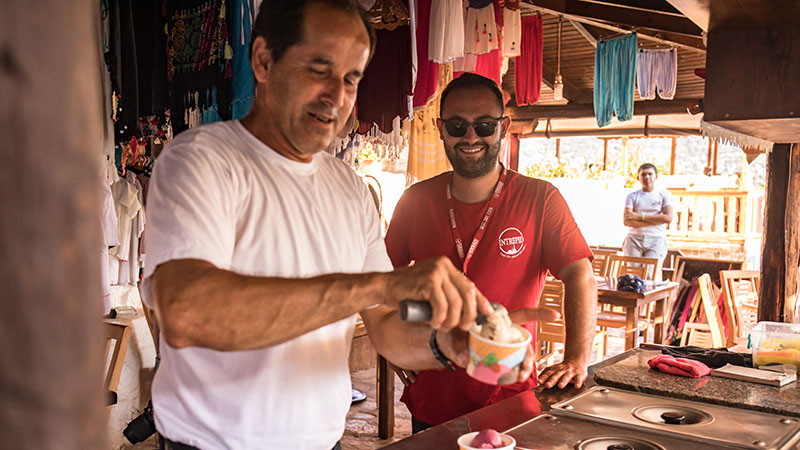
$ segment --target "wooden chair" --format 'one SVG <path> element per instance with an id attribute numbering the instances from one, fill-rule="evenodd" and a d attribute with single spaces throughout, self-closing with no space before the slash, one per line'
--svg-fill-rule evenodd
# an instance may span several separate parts
<path id="1" fill-rule="evenodd" d="M 564 284 L 558 279 L 547 279 L 538 304 L 538 308 L 547 308 L 555 310 L 561 314 L 561 318 L 551 322 L 537 322 L 537 341 L 535 347 L 537 367 L 541 368 L 553 364 L 555 356 L 559 353 L 555 350 L 555 343 L 565 343 L 565 330 L 563 305 L 564 297 Z M 607 331 L 599 329 L 595 333 L 593 344 L 597 351 L 597 361 L 601 360 L 605 354 L 605 349 Z"/>
<path id="2" fill-rule="evenodd" d="M 758 307 L 759 271 L 721 270 L 719 274 L 725 301 L 725 309 L 728 325 L 726 332 L 726 345 L 730 347 L 747 336 L 749 329 L 757 323 Z"/>
<path id="3" fill-rule="evenodd" d="M 130 331 L 128 326 L 114 323 L 105 322 L 103 325 L 106 339 L 105 352 L 106 369 L 105 374 L 105 387 L 108 392 L 107 404 L 112 405 L 116 403 L 117 397 L 117 390 L 119 383 L 130 338 Z"/>
<path id="4" fill-rule="evenodd" d="M 715 348 L 724 347 L 726 342 L 725 333 L 719 313 L 717 301 L 719 297 L 719 293 L 708 274 L 704 274 L 698 277 L 699 290 L 701 301 L 705 314 L 706 323 L 702 323 L 688 322 L 684 324 L 680 346 L 689 345 L 708 348 Z"/>
<path id="5" fill-rule="evenodd" d="M 681 257 L 685 257 L 684 253 L 679 249 L 669 249 L 662 263 L 662 267 L 661 271 L 662 275 L 662 279 L 677 281 L 676 277 L 678 262 Z"/>
<path id="6" fill-rule="evenodd" d="M 617 252 L 614 250 L 610 250 L 595 248 L 591 248 L 592 253 L 593 251 L 594 257 L 592 263 L 593 272 L 595 276 L 607 276 L 608 271 L 608 267 L 609 257 L 613 255 L 617 255 Z"/>
<path id="7" fill-rule="evenodd" d="M 661 261 L 657 258 L 652 258 L 617 255 L 610 255 L 608 263 L 608 276 L 617 277 L 628 274 L 636 275 L 643 279 L 660 281 L 661 277 Z"/>

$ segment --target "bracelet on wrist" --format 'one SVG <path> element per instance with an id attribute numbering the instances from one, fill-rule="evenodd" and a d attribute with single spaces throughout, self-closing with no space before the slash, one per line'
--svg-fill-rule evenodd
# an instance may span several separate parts
<path id="1" fill-rule="evenodd" d="M 641 213 L 641 221 L 645 222 L 643 221 L 645 221 L 645 214 L 643 213 Z"/>
<path id="2" fill-rule="evenodd" d="M 429 341 L 429 345 L 434 356 L 444 367 L 451 371 L 455 371 L 454 365 L 453 361 L 448 358 L 441 351 L 438 345 L 436 338 L 438 330 L 434 329 L 431 334 Z"/>

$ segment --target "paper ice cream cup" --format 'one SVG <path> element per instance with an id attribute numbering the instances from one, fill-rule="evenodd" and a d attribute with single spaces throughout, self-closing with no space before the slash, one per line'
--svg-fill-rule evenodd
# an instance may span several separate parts
<path id="1" fill-rule="evenodd" d="M 474 326 L 470 329 L 468 342 L 469 354 L 469 359 L 466 370 L 469 375 L 479 381 L 493 385 L 513 384 L 517 381 L 521 364 L 525 357 L 529 345 L 532 339 L 531 333 L 526 329 L 516 324 L 512 325 L 519 330 L 526 339 L 512 343 L 502 343 L 493 341 L 481 336 L 478 330 Z"/>
<path id="2" fill-rule="evenodd" d="M 470 445 L 476 436 L 480 432 L 471 432 L 460 436 L 457 441 L 460 450 L 481 450 Z M 503 440 L 504 446 L 500 447 L 496 447 L 496 449 L 503 450 L 512 450 L 516 446 L 516 442 L 514 438 L 505 434 L 500 433 Z"/>

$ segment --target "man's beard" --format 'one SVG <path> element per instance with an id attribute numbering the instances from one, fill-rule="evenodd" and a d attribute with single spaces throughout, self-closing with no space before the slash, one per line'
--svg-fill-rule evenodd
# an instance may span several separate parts
<path id="1" fill-rule="evenodd" d="M 501 141 L 499 141 L 491 146 L 483 143 L 484 151 L 481 157 L 477 159 L 468 157 L 460 153 L 457 149 L 461 147 L 468 147 L 473 145 L 469 144 L 459 143 L 452 147 L 445 146 L 446 154 L 452 166 L 455 173 L 464 178 L 478 178 L 491 172 L 496 166 L 501 145 Z"/>

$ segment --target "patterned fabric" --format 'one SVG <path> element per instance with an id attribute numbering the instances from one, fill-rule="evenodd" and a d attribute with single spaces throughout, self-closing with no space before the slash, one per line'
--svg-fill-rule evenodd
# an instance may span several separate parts
<path id="1" fill-rule="evenodd" d="M 637 37 L 635 33 L 631 33 L 598 42 L 595 59 L 594 96 L 594 108 L 598 126 L 602 128 L 611 122 L 612 114 L 616 114 L 618 121 L 629 121 L 633 116 L 636 62 Z"/>
<path id="2" fill-rule="evenodd" d="M 170 103 L 173 126 L 176 134 L 188 127 L 188 109 L 196 108 L 206 112 L 214 107 L 208 103 L 214 97 L 210 91 L 215 88 L 219 116 L 223 119 L 230 119 L 232 70 L 231 61 L 233 54 L 229 41 L 227 24 L 228 19 L 224 0 L 167 0 L 165 5 L 167 17 L 167 72 L 170 85 Z M 192 101 L 195 97 L 199 99 L 197 105 Z M 200 96 L 192 96 L 196 92 L 200 92 Z"/>

